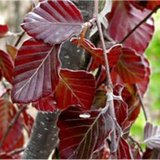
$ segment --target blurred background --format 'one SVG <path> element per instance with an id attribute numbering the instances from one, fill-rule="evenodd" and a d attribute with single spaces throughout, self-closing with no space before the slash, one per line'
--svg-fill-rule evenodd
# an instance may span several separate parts
<path id="1" fill-rule="evenodd" d="M 160 11 L 157 12 L 157 13 L 153 15 L 153 17 L 155 21 L 155 31 L 151 42 L 146 51 L 146 55 L 148 58 L 150 62 L 151 68 L 152 73 L 151 74 L 150 84 L 147 92 L 145 95 L 144 99 L 143 99 L 149 120 L 150 121 L 156 124 L 160 125 Z M 20 25 L 26 13 L 31 10 L 33 6 L 38 0 L 33 2 L 34 1 L 24 0 L 19 1 L 9 0 L 0 0 L 0 24 L 8 24 L 11 32 L 15 32 L 17 33 L 22 32 Z M 142 142 L 143 140 L 143 130 L 145 123 L 145 122 L 142 110 L 140 114 L 140 115 L 131 129 L 131 135 L 136 138 L 137 141 Z M 8 43 L 14 44 L 17 38 L 19 37 L 14 37 L 10 38 L 0 39 L 0 49 L 4 49 L 5 51 L 5 44 Z"/>

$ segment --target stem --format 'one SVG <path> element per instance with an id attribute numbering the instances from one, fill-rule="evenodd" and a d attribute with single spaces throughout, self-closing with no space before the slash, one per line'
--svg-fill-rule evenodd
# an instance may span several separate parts
<path id="1" fill-rule="evenodd" d="M 128 138 L 139 147 L 140 150 L 143 154 L 143 151 L 139 143 L 134 139 L 130 136 Z"/>
<path id="2" fill-rule="evenodd" d="M 22 152 L 26 149 L 24 148 L 19 148 L 15 150 L 10 152 L 9 155 L 11 155 L 11 156 Z"/>
<path id="3" fill-rule="evenodd" d="M 6 139 L 10 131 L 18 119 L 20 115 L 26 107 L 27 106 L 23 106 L 16 114 L 15 116 L 10 123 L 5 133 L 2 138 L 0 144 L 0 148 L 2 146 Z"/>
<path id="4" fill-rule="evenodd" d="M 117 43 L 122 43 L 127 39 L 128 39 L 129 36 L 138 28 L 149 18 L 150 18 L 152 14 L 156 12 L 159 7 L 160 6 L 158 6 L 154 8 L 145 18 L 141 21 L 129 32 L 127 34 L 120 42 Z"/>
<path id="5" fill-rule="evenodd" d="M 139 88 L 137 84 L 135 84 L 135 87 L 137 91 L 139 100 L 140 100 L 140 103 L 142 107 L 142 109 L 144 116 L 146 122 L 148 122 L 148 118 L 147 113 L 145 109 L 145 107 L 143 103 L 142 96 L 140 92 Z"/>
<path id="6" fill-rule="evenodd" d="M 24 30 L 19 36 L 16 42 L 15 43 L 15 47 L 17 47 L 25 33 Z"/>
<path id="7" fill-rule="evenodd" d="M 114 106 L 113 97 L 111 99 L 106 102 L 107 103 L 109 104 L 108 111 L 111 116 L 112 117 L 115 124 L 115 129 L 111 134 L 111 141 L 110 148 L 112 153 L 116 152 L 117 150 L 118 144 L 120 139 L 121 133 L 121 129 L 118 123 L 117 124 L 117 120 L 116 118 Z M 100 22 L 98 18 L 97 19 L 97 26 L 99 33 L 102 44 L 104 60 L 105 60 L 105 65 L 106 73 L 107 77 L 106 78 L 107 94 L 109 94 L 113 95 L 112 80 L 111 80 L 109 64 L 108 59 L 107 52 L 106 48 L 103 34 L 102 29 L 101 23 Z"/>
<path id="8" fill-rule="evenodd" d="M 106 75 L 107 75 L 106 84 L 108 88 L 112 90 L 112 86 L 111 88 L 112 84 L 111 77 L 110 75 L 109 64 L 108 59 L 107 52 L 104 39 L 102 29 L 102 27 L 100 22 L 97 17 L 97 25 L 100 37 L 102 44 L 103 54 L 105 61 Z"/>

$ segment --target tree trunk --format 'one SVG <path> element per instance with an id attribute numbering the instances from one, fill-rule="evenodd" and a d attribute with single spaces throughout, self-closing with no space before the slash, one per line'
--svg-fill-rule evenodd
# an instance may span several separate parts
<path id="1" fill-rule="evenodd" d="M 24 152 L 23 158 L 26 159 L 47 159 L 51 153 L 53 149 L 57 146 L 58 142 L 58 129 L 56 125 L 56 123 L 58 118 L 59 112 L 49 113 L 45 114 L 41 112 L 38 112 L 36 119 L 31 137 L 29 142 Z M 82 49 L 78 48 L 72 44 L 68 41 L 69 42 L 64 43 L 61 51 L 60 56 L 62 63 L 62 67 L 72 69 L 82 69 L 85 63 L 85 57 L 84 52 Z M 73 0 L 73 1 L 81 11 L 83 15 L 84 19 L 84 21 L 88 21 L 92 17 L 93 13 L 94 3 L 93 1 L 83 0 Z"/>

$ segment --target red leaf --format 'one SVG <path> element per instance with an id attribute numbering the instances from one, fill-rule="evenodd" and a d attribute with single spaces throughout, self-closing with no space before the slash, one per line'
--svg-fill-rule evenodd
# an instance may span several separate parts
<path id="1" fill-rule="evenodd" d="M 32 128 L 33 126 L 34 120 L 30 114 L 26 112 L 28 111 L 25 110 L 21 113 L 23 114 L 23 118 L 25 127 L 26 130 L 27 128 L 27 132 L 29 136 L 31 133 Z"/>
<path id="2" fill-rule="evenodd" d="M 131 151 L 130 147 L 128 143 L 125 139 L 121 138 L 120 140 L 118 149 L 117 154 L 117 159 L 132 159 Z"/>
<path id="3" fill-rule="evenodd" d="M 143 96 L 146 91 L 147 90 L 150 78 L 150 71 L 151 73 L 150 69 L 150 65 L 148 60 L 144 57 L 142 57 L 143 59 L 143 63 L 146 69 L 146 72 L 144 80 L 138 83 L 137 84 L 138 87 L 140 91 L 140 94 Z"/>
<path id="4" fill-rule="evenodd" d="M 78 104 L 82 106 L 84 110 L 85 109 L 90 109 L 91 106 L 93 101 L 95 90 L 95 80 L 93 75 L 84 71 L 75 71 L 67 70 L 63 69 L 65 70 L 61 70 L 60 75 L 61 76 L 60 81 L 57 87 L 55 94 L 55 100 L 56 98 L 58 108 L 63 109 L 65 109 L 69 106 L 74 104 L 78 105 Z"/>
<path id="5" fill-rule="evenodd" d="M 104 145 L 106 139 L 113 129 L 114 128 L 114 124 L 112 119 L 107 112 L 108 111 L 101 110 L 103 111 L 92 111 L 82 112 L 78 106 L 76 107 L 71 107 L 61 113 L 58 122 L 58 126 L 60 129 L 60 158 L 69 159 L 91 159 L 94 152 L 99 151 Z"/>
<path id="6" fill-rule="evenodd" d="M 10 54 L 5 53 L 4 51 L 0 50 L 0 67 L 2 74 L 6 79 L 8 81 L 11 83 L 12 83 L 13 77 L 13 70 L 14 66 L 13 61 L 9 55 Z"/>
<path id="7" fill-rule="evenodd" d="M 130 3 L 134 4 L 137 8 L 142 9 L 144 9 L 145 8 L 153 10 L 158 7 L 160 7 L 160 1 L 158 0 L 150 1 L 152 0 L 138 0 L 140 1 L 135 0 Z"/>
<path id="8" fill-rule="evenodd" d="M 65 41 L 70 38 L 74 35 L 79 35 L 81 31 L 82 27 L 82 22 L 83 20 L 80 12 L 74 4 L 68 0 L 63 1 L 59 0 L 51 0 L 49 1 L 44 1 L 25 17 L 24 22 L 22 25 L 23 29 L 31 36 L 38 40 L 42 40 L 46 43 L 52 44 L 59 44 Z"/>
<path id="9" fill-rule="evenodd" d="M 52 46 L 44 43 L 40 41 L 37 41 L 33 39 L 28 39 L 30 40 L 25 41 L 22 46 L 18 52 L 15 62 L 15 71 L 14 84 L 12 92 L 12 98 L 14 102 L 21 103 L 26 103 L 33 102 L 52 93 L 55 89 L 58 83 L 59 79 L 59 74 L 58 76 L 59 68 L 59 64 L 60 66 L 58 55 L 59 49 L 59 45 L 56 45 Z"/>
<path id="10" fill-rule="evenodd" d="M 91 62 L 90 66 L 90 70 L 94 70 L 95 69 L 100 65 L 104 65 L 105 63 L 103 55 L 103 50 L 100 48 L 96 48 L 93 43 L 88 40 L 83 38 L 84 39 L 79 38 L 81 39 L 76 38 L 72 38 L 71 42 L 74 44 L 79 46 L 83 48 L 89 53 L 91 54 L 93 59 L 95 59 Z"/>
<path id="11" fill-rule="evenodd" d="M 118 100 L 114 100 L 114 105 L 116 117 L 117 121 L 120 126 L 122 126 L 123 122 L 128 118 L 128 107 L 127 103 L 123 100 L 122 95 L 121 95 L 124 88 L 122 85 L 118 84 L 117 83 L 114 87 L 113 92 L 114 90 L 114 95 L 119 96 L 120 99 L 120 96 L 122 100 L 118 99 L 120 100 L 116 99 Z"/>
<path id="12" fill-rule="evenodd" d="M 120 77 L 124 83 L 134 84 L 138 82 L 141 82 L 145 78 L 148 67 L 147 69 L 144 62 L 144 58 L 143 55 L 139 55 L 133 50 L 129 48 L 124 47 L 116 46 L 112 48 L 109 53 L 109 61 L 113 66 L 111 73 L 113 81 L 115 82 L 115 77 L 116 79 L 118 78 L 114 75 L 118 73 Z"/>
<path id="13" fill-rule="evenodd" d="M 0 25 L 0 37 L 3 37 L 8 31 L 8 26 L 6 25 Z"/>
<path id="14" fill-rule="evenodd" d="M 55 104 L 56 104 L 56 103 L 53 96 L 51 94 L 50 96 L 44 97 L 43 97 L 36 102 L 34 103 L 34 107 L 41 111 L 48 112 L 54 112 L 56 109 L 57 108 Z"/>
<path id="15" fill-rule="evenodd" d="M 135 7 L 132 3 L 125 1 L 114 1 L 113 4 L 112 10 L 108 17 L 109 23 L 108 32 L 111 37 L 112 38 L 117 42 L 121 41 L 134 27 L 148 15 L 151 11 L 146 9 L 140 10 Z M 154 21 L 150 18 L 144 23 L 140 26 L 124 41 L 123 45 L 127 47 L 130 47 L 134 49 L 139 53 L 143 53 L 147 47 L 152 37 L 154 29 L 153 22 Z M 118 27 L 117 25 L 118 23 Z"/>
<path id="16" fill-rule="evenodd" d="M 21 148 L 23 145 L 24 139 L 22 129 L 23 125 L 22 124 L 22 120 L 23 119 L 19 118 L 14 125 L 10 131 L 6 139 L 0 149 L 0 153 L 2 151 L 9 152 L 7 151 L 11 151 L 17 148 Z M 0 140 L 1 140 L 7 129 L 7 126 L 8 128 L 11 121 L 14 117 L 17 112 L 15 106 L 7 100 L 0 98 L 0 132 Z"/>

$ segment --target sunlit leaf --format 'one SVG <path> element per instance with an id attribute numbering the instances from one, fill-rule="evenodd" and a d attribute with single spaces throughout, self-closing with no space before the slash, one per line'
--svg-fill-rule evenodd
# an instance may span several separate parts
<path id="1" fill-rule="evenodd" d="M 25 41 L 19 50 L 15 61 L 15 71 L 14 84 L 12 92 L 12 98 L 14 102 L 22 103 L 26 103 L 33 102 L 52 93 L 55 89 L 58 83 L 59 79 L 59 74 L 58 76 L 59 68 L 59 64 L 60 66 L 58 55 L 59 49 L 59 45 L 56 45 L 52 46 L 44 43 L 40 41 L 37 41 L 33 39 L 28 39 L 30 40 Z"/>
<path id="2" fill-rule="evenodd" d="M 55 0 L 51 0 L 49 1 L 44 1 L 39 4 L 36 8 L 25 17 L 24 22 L 22 25 L 23 29 L 31 36 L 38 40 L 42 40 L 46 43 L 52 44 L 59 44 L 70 38 L 74 35 L 78 35 L 81 32 L 83 19 L 80 12 L 77 8 L 71 1 L 67 0 L 63 1 Z"/>
<path id="3" fill-rule="evenodd" d="M 148 122 L 147 122 L 145 126 L 144 133 L 144 143 L 146 143 L 149 148 L 154 149 L 152 148 L 156 148 L 160 149 L 160 127 L 158 126 L 156 126 Z"/>
<path id="4" fill-rule="evenodd" d="M 12 56 L 13 62 L 15 60 L 17 52 L 18 52 L 17 48 L 9 44 L 6 44 L 6 48 L 9 55 L 10 53 L 11 58 Z"/>
<path id="5" fill-rule="evenodd" d="M 75 71 L 64 69 L 60 71 L 60 81 L 57 87 L 55 94 L 55 100 L 56 98 L 58 108 L 63 109 L 67 108 L 69 106 L 74 104 L 78 105 L 78 104 L 82 106 L 84 110 L 85 109 L 90 109 L 91 105 L 93 101 L 95 90 L 95 80 L 93 75 L 84 71 Z"/>

